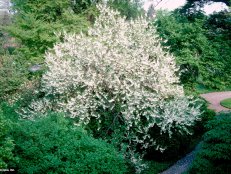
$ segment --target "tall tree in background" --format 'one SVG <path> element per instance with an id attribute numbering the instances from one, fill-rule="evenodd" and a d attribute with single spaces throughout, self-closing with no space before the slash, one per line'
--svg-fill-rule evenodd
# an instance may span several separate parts
<path id="1" fill-rule="evenodd" d="M 54 43 L 58 41 L 59 38 L 56 37 L 54 33 L 56 32 L 63 31 L 79 33 L 80 32 L 86 32 L 87 28 L 94 22 L 94 18 L 96 17 L 98 12 L 95 7 L 96 3 L 102 2 L 99 0 L 55 0 L 12 0 L 12 8 L 14 12 L 13 25 L 9 29 L 10 34 L 20 40 L 22 45 L 20 49 L 21 56 L 28 60 L 29 58 L 33 62 L 39 63 L 43 62 L 43 55 L 47 49 L 52 47 Z M 130 1 L 124 0 L 109 0 L 107 3 L 114 8 L 120 11 L 124 15 L 128 18 L 135 18 L 141 14 L 141 4 L 139 0 Z"/>
<path id="2" fill-rule="evenodd" d="M 180 13 L 184 14 L 191 17 L 191 18 L 195 18 L 192 16 L 198 16 L 196 17 L 200 16 L 202 12 L 202 8 L 203 8 L 205 4 L 213 3 L 214 2 L 218 2 L 226 4 L 229 8 L 231 4 L 231 0 L 187 0 L 185 5 L 179 9 Z"/>
<path id="3" fill-rule="evenodd" d="M 86 31 L 90 23 L 91 15 L 96 15 L 96 10 L 94 10 L 95 2 L 91 1 L 86 1 L 82 0 L 77 2 L 78 1 L 60 0 L 20 0 L 12 0 L 12 8 L 14 12 L 13 23 L 9 28 L 10 34 L 20 40 L 21 44 L 20 53 L 29 63 L 33 62 L 32 58 L 36 62 L 43 62 L 43 55 L 47 49 L 52 47 L 53 45 L 59 39 L 55 36 L 55 32 L 65 30 L 69 32 L 75 32 Z M 28 61 L 29 58 L 32 61 Z"/>
<path id="4" fill-rule="evenodd" d="M 117 10 L 122 14 L 120 15 L 126 16 L 127 19 L 136 18 L 139 16 L 140 16 L 145 13 L 144 12 L 142 8 L 142 0 L 108 0 L 108 5 L 113 8 Z"/>
<path id="5" fill-rule="evenodd" d="M 224 3 L 228 6 L 230 6 L 231 5 L 231 1 L 229 0 L 187 0 L 187 4 L 192 4 L 190 5 L 195 4 L 197 4 L 202 6 L 207 3 L 214 2 L 220 2 Z"/>
<path id="6" fill-rule="evenodd" d="M 157 23 L 159 34 L 168 41 L 162 44 L 169 46 L 171 51 L 177 58 L 178 65 L 180 65 L 181 71 L 181 82 L 190 86 L 193 84 L 199 84 L 208 88 L 222 89 L 231 87 L 231 83 L 230 79 L 231 73 L 229 66 L 231 64 L 230 59 L 231 54 L 230 49 L 231 44 L 230 33 L 231 29 L 230 18 L 230 13 L 226 11 L 221 12 L 208 16 L 205 15 L 201 12 L 196 11 L 189 15 L 186 15 L 177 9 L 175 12 L 169 13 L 158 13 L 156 25 Z"/>

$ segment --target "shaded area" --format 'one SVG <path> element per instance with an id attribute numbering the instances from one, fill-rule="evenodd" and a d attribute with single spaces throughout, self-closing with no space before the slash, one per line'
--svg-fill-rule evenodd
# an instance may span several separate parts
<path id="1" fill-rule="evenodd" d="M 179 160 L 172 166 L 168 169 L 161 173 L 159 174 L 180 174 L 187 171 L 191 165 L 194 159 L 197 152 L 200 148 L 201 144 L 201 141 L 192 152 L 188 154 L 183 158 Z"/>

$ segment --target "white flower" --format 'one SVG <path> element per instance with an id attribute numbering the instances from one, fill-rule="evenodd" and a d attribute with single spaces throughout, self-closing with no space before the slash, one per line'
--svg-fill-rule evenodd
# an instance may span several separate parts
<path id="1" fill-rule="evenodd" d="M 110 9 L 103 5 L 99 5 L 100 15 L 96 20 L 94 25 L 89 31 L 87 35 L 68 34 L 64 33 L 64 42 L 56 44 L 53 50 L 47 53 L 45 61 L 49 70 L 42 76 L 42 90 L 48 95 L 58 96 L 54 102 L 50 101 L 50 105 L 54 111 L 62 111 L 67 113 L 72 117 L 78 118 L 78 124 L 88 124 L 93 117 L 98 119 L 98 128 L 100 131 L 101 117 L 98 108 L 101 107 L 104 109 L 110 108 L 112 111 L 119 102 L 122 105 L 120 113 L 124 120 L 127 127 L 128 135 L 133 137 L 130 143 L 144 143 L 142 147 L 147 148 L 154 145 L 162 151 L 166 148 L 156 144 L 155 137 L 149 136 L 149 130 L 156 124 L 160 129 L 160 133 L 167 132 L 171 138 L 173 126 L 177 126 L 177 130 L 184 132 L 189 133 L 188 127 L 194 124 L 200 114 L 199 108 L 194 106 L 195 101 L 185 98 L 183 88 L 179 83 L 179 77 L 176 76 L 177 68 L 175 62 L 174 57 L 163 49 L 160 44 L 155 28 L 149 25 L 145 19 L 141 18 L 136 20 L 126 21 L 125 18 L 119 16 L 119 13 Z M 37 101 L 38 106 L 43 109 L 49 106 L 43 106 Z"/>

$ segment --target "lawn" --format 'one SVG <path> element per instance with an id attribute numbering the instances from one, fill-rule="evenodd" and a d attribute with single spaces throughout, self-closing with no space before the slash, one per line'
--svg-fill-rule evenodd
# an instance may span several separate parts
<path id="1" fill-rule="evenodd" d="M 231 98 L 227 98 L 229 99 L 222 100 L 220 103 L 222 106 L 227 108 L 231 109 Z"/>

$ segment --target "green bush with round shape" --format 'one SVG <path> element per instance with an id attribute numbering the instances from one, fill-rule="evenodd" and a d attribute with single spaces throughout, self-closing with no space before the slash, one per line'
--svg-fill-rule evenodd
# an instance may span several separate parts
<path id="1" fill-rule="evenodd" d="M 122 155 L 116 151 L 116 149 L 112 146 L 101 140 L 95 139 L 87 135 L 85 131 L 79 127 L 72 125 L 67 119 L 60 115 L 54 114 L 49 114 L 49 116 L 32 121 L 30 120 L 22 120 L 14 132 L 16 144 L 15 153 L 19 158 L 19 163 L 15 165 L 18 169 L 18 173 L 58 173 L 71 173 L 104 173 L 119 174 L 127 172 L 125 161 Z"/>
<path id="2" fill-rule="evenodd" d="M 231 172 L 231 135 L 230 137 L 231 129 L 231 113 L 223 113 L 217 116 L 217 118 L 209 122 L 206 127 L 210 131 L 207 131 L 203 137 L 203 142 L 200 150 L 197 154 L 195 159 L 192 165 L 191 169 L 189 173 L 192 174 L 219 174 L 217 173 L 227 174 Z"/>

